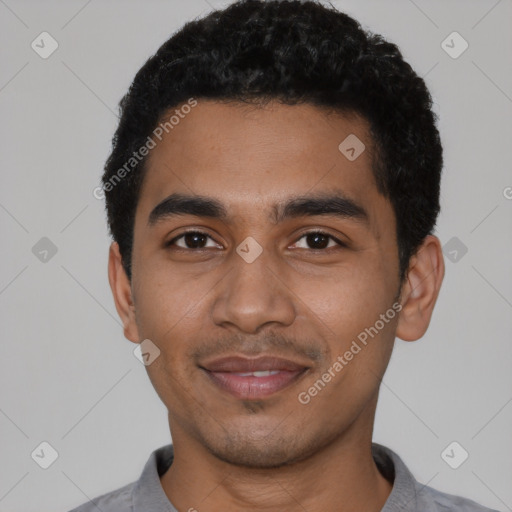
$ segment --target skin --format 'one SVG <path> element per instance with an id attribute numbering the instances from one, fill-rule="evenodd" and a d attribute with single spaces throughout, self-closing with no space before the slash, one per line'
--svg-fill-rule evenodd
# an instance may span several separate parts
<path id="1" fill-rule="evenodd" d="M 444 275 L 444 263 L 439 239 L 428 235 L 409 265 L 407 278 L 400 284 L 395 216 L 390 202 L 378 192 L 371 170 L 371 141 L 365 119 L 326 112 L 311 105 L 286 106 L 272 101 L 265 108 L 203 100 L 151 151 L 135 218 L 131 283 L 124 272 L 117 243 L 112 244 L 109 257 L 109 278 L 118 312 L 123 322 L 125 337 L 136 344 L 148 338 L 161 350 L 160 356 L 146 368 L 152 383 L 169 412 L 169 424 L 175 450 L 175 461 L 160 481 L 166 494 L 178 510 L 217 511 L 380 511 L 393 487 L 378 471 L 370 452 L 379 385 L 391 356 L 395 335 L 408 342 L 422 337 L 428 326 Z M 276 354 L 308 363 L 310 369 L 293 384 L 262 400 L 240 400 L 214 386 L 197 365 L 203 356 L 240 354 Z M 277 223 L 268 216 L 273 205 L 292 197 L 336 190 L 365 208 L 369 222 L 330 215 L 302 216 Z M 190 215 L 170 216 L 150 226 L 147 220 L 152 209 L 172 193 L 206 196 L 222 202 L 228 215 L 224 221 Z M 403 309 L 307 404 L 299 403 L 298 394 L 309 389 L 362 332 L 377 321 L 398 299 Z M 349 161 L 337 148 L 349 134 L 355 134 L 367 148 L 355 161 Z M 235 249 L 248 237 L 254 238 L 264 251 L 251 263 L 246 262 Z M 187 228 L 207 234 L 195 247 L 182 238 L 165 247 Z M 328 237 L 322 249 L 303 234 L 320 230 L 345 243 L 343 247 Z"/>

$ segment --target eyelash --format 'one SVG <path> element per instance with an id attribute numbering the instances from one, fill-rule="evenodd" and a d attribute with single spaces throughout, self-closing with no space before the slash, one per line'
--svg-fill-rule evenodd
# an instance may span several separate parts
<path id="1" fill-rule="evenodd" d="M 320 230 L 314 230 L 302 234 L 295 243 L 309 235 L 315 234 L 324 236 L 332 240 L 336 243 L 341 247 L 345 248 L 347 245 L 337 238 L 330 234 L 324 231 Z M 171 248 L 176 241 L 181 239 L 188 234 L 197 234 L 205 236 L 213 241 L 213 238 L 207 233 L 201 231 L 195 230 L 189 230 L 191 231 L 186 231 L 175 237 L 165 244 L 165 248 Z M 201 248 L 197 249 L 190 248 L 178 247 L 178 250 L 191 251 L 196 251 L 205 250 L 205 248 Z M 308 249 L 306 250 L 317 252 L 325 252 L 334 247 L 319 249 Z"/>

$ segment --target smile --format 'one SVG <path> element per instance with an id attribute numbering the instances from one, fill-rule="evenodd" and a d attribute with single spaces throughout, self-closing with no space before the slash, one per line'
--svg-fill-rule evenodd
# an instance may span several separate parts
<path id="1" fill-rule="evenodd" d="M 310 368 L 300 363 L 276 357 L 263 357 L 251 359 L 236 356 L 219 359 L 199 367 L 205 371 L 211 382 L 220 389 L 229 393 L 236 398 L 246 400 L 257 400 L 268 397 L 289 386 L 298 380 Z"/>

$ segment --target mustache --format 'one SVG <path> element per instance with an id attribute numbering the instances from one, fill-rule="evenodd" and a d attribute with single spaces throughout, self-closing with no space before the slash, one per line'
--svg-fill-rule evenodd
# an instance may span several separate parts
<path id="1" fill-rule="evenodd" d="M 247 337 L 241 334 L 224 338 L 212 338 L 208 340 L 204 340 L 198 345 L 189 351 L 188 356 L 192 358 L 196 363 L 207 358 L 220 357 L 229 354 L 241 354 L 251 357 L 255 357 L 271 353 L 273 355 L 288 358 L 299 355 L 315 362 L 319 362 L 323 360 L 327 351 L 323 348 L 323 344 L 319 345 L 318 341 L 290 339 L 290 338 L 277 333 L 269 332 L 263 335 Z"/>

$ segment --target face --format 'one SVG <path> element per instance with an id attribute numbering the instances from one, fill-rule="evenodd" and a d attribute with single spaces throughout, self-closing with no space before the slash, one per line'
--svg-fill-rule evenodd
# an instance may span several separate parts
<path id="1" fill-rule="evenodd" d="M 126 336 L 136 343 L 147 338 L 159 348 L 161 355 L 145 368 L 158 394 L 168 409 L 172 436 L 187 436 L 223 461 L 253 467 L 274 467 L 306 458 L 345 434 L 374 408 L 379 384 L 392 350 L 398 315 L 395 302 L 400 288 L 395 218 L 390 202 L 378 193 L 371 169 L 371 139 L 364 119 L 330 114 L 310 105 L 287 106 L 272 102 L 263 108 L 201 100 L 151 151 L 135 217 L 131 291 L 134 315 L 125 325 Z M 355 160 L 347 158 L 337 147 L 352 133 L 367 147 Z"/>

